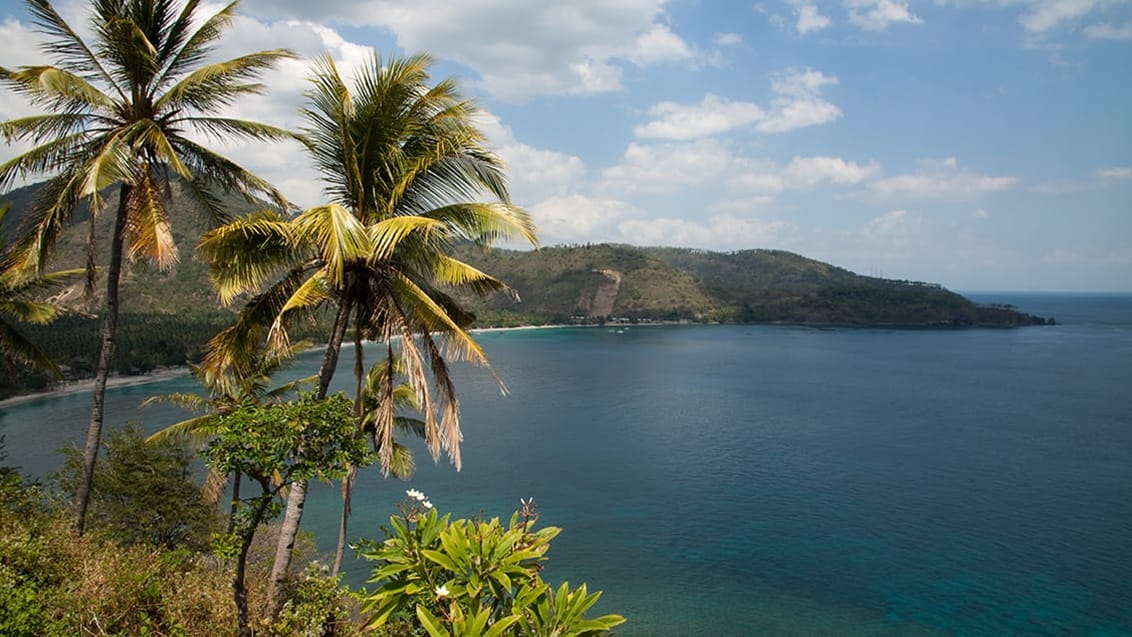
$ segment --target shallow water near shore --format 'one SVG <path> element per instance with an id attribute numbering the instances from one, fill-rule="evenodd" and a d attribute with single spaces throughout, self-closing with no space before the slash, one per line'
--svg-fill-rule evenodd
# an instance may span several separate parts
<path id="1" fill-rule="evenodd" d="M 547 576 L 606 591 L 597 610 L 627 615 L 621 635 L 1132 635 L 1132 388 L 1132 296 L 997 295 L 984 300 L 1013 303 L 1025 312 L 1056 317 L 1062 325 L 1005 330 L 922 331 L 731 326 L 646 327 L 488 332 L 478 337 L 511 393 L 502 398 L 489 373 L 464 365 L 457 373 L 465 435 L 463 472 L 457 473 L 443 460 L 434 466 L 418 445 L 418 475 L 407 485 L 367 471 L 360 477 L 350 535 L 376 537 L 408 487 L 423 489 L 443 512 L 508 517 L 522 497 L 536 497 L 546 524 L 564 527 L 550 552 Z M 0 409 L 0 434 L 7 435 L 8 462 L 42 476 L 59 464 L 56 448 L 82 442 L 90 396 L 76 393 Z M 171 407 L 135 408 L 149 394 L 191 390 L 192 379 L 176 379 L 109 391 L 108 423 L 133 420 L 152 430 L 183 416 Z M 337 523 L 337 488 L 322 485 L 313 490 L 303 523 L 331 550 Z M 345 351 L 335 389 L 348 390 L 352 356 Z M 354 561 L 345 578 L 361 586 L 368 567 Z M 317 354 L 301 358 L 295 377 L 317 367 Z"/>

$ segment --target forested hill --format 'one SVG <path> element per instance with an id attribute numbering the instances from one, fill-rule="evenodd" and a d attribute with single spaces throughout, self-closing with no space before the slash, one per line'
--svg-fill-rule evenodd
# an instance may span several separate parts
<path id="1" fill-rule="evenodd" d="M 606 319 L 694 320 L 822 325 L 925 327 L 1004 326 L 1044 324 L 1047 320 L 1001 306 L 980 306 L 935 284 L 860 276 L 844 269 L 784 251 L 752 250 L 722 253 L 680 248 L 645 248 L 623 245 L 602 244 L 548 248 L 527 252 L 465 249 L 460 256 L 511 285 L 517 295 L 499 294 L 477 308 L 483 317 L 495 323 L 560 322 Z"/>

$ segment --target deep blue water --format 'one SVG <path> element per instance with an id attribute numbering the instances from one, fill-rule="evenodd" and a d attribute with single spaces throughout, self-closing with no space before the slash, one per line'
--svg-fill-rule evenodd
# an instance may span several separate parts
<path id="1" fill-rule="evenodd" d="M 461 368 L 458 375 L 464 430 L 464 471 L 430 463 L 418 448 L 418 474 L 409 485 L 363 473 L 355 503 L 351 535 L 376 536 L 408 486 L 423 490 L 445 512 L 508 516 L 522 497 L 536 497 L 546 523 L 565 528 L 552 547 L 547 575 L 606 591 L 598 610 L 627 615 L 623 635 L 1132 635 L 1132 295 L 971 295 L 979 300 L 1013 303 L 1025 311 L 1058 318 L 1058 327 L 941 331 L 723 326 L 633 327 L 620 334 L 611 329 L 562 329 L 483 333 L 479 338 L 511 393 L 504 399 L 484 370 Z M 53 449 L 82 439 L 90 397 L 78 394 L 0 408 L 0 434 L 6 434 L 9 462 L 42 473 L 59 463 Z M 191 388 L 188 378 L 111 391 L 108 411 L 115 420 L 136 420 L 151 429 L 179 417 L 171 408 L 133 409 L 147 395 Z M 337 519 L 336 488 L 320 487 L 308 502 L 305 524 L 330 549 Z M 364 581 L 366 565 L 354 563 L 346 578 L 356 585 Z M 337 385 L 347 387 L 348 355 Z M 316 355 L 301 362 L 313 369 Z"/>

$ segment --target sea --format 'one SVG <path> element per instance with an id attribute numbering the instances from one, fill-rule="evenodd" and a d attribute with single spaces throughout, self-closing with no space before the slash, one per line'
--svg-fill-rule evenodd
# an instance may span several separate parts
<path id="1" fill-rule="evenodd" d="M 1058 325 L 1007 329 L 905 330 L 736 325 L 616 326 L 483 332 L 477 336 L 508 391 L 504 397 L 490 371 L 462 363 L 455 372 L 464 434 L 462 472 L 416 445 L 417 473 L 408 483 L 384 478 L 375 468 L 361 473 L 349 536 L 377 538 L 409 488 L 422 490 L 443 513 L 508 518 L 523 498 L 535 498 L 544 524 L 563 528 L 549 553 L 545 577 L 604 592 L 594 612 L 625 615 L 617 635 L 917 636 L 922 635 L 1132 637 L 1132 295 L 969 293 L 977 301 L 1013 304 L 1025 312 L 1056 318 Z M 0 407 L 0 435 L 6 436 L 9 463 L 42 478 L 60 465 L 59 447 L 82 444 L 90 394 L 49 396 Z M 150 395 L 194 390 L 193 379 L 182 377 L 108 391 L 108 424 L 133 421 L 152 431 L 186 416 L 172 407 L 138 407 Z M 303 523 L 327 552 L 333 549 L 339 508 L 337 487 L 318 484 L 309 499 Z M 372 565 L 353 559 L 344 577 L 354 587 L 364 586 Z M 349 392 L 353 355 L 347 348 L 333 388 Z M 314 373 L 320 358 L 314 352 L 297 360 L 291 378 Z"/>

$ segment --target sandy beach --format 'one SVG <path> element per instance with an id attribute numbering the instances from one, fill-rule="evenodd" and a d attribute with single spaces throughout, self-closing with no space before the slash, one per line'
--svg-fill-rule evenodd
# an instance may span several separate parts
<path id="1" fill-rule="evenodd" d="M 0 409 L 18 404 L 65 395 L 92 392 L 95 382 L 93 378 L 75 381 L 62 382 L 45 391 L 11 397 L 0 401 Z M 113 376 L 108 379 L 107 388 L 141 385 L 187 375 L 189 371 L 188 367 L 164 368 L 147 374 L 126 376 Z"/>
<path id="2" fill-rule="evenodd" d="M 14 405 L 71 394 L 86 393 L 92 391 L 94 384 L 94 378 L 62 382 L 45 391 L 15 396 L 0 400 L 0 410 Z M 108 379 L 107 388 L 147 384 L 189 374 L 188 366 L 161 369 L 148 374 L 125 376 L 112 376 Z M 533 326 L 482 328 L 470 330 L 475 333 L 559 328 L 563 325 L 539 325 Z M 316 351 L 325 349 L 325 343 L 312 349 Z M 350 347 L 353 343 L 343 343 L 343 347 Z"/>

